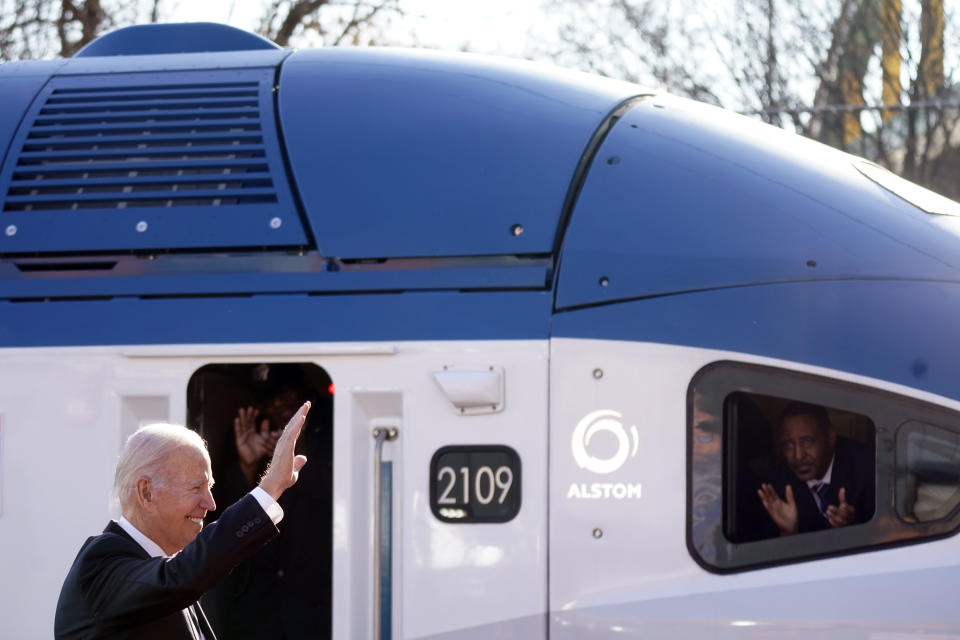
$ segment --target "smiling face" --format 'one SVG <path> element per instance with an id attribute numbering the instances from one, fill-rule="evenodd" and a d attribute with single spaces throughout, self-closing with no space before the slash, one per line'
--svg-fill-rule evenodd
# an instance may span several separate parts
<path id="1" fill-rule="evenodd" d="M 144 520 L 143 533 L 155 542 L 169 555 L 181 550 L 196 537 L 202 528 L 206 513 L 216 508 L 211 492 L 213 481 L 209 458 L 194 447 L 182 446 L 166 457 L 158 482 L 151 483 L 151 494 Z"/>
<path id="2" fill-rule="evenodd" d="M 780 432 L 780 446 L 784 460 L 799 480 L 806 481 L 822 478 L 833 457 L 836 440 L 836 433 L 831 427 L 825 430 L 820 428 L 814 416 L 803 414 L 788 417 L 783 420 Z"/>

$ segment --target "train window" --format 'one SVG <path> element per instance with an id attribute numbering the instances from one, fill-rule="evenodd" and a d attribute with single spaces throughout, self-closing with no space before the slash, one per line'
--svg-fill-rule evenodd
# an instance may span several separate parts
<path id="1" fill-rule="evenodd" d="M 688 393 L 688 507 L 687 540 L 691 554 L 704 568 L 719 572 L 736 571 L 860 551 L 948 535 L 960 529 L 960 429 L 960 413 L 874 388 L 788 370 L 731 362 L 717 362 L 702 369 L 692 380 Z"/>
<path id="2" fill-rule="evenodd" d="M 960 433 L 932 425 L 911 422 L 902 426 L 897 435 L 897 502 L 899 515 L 907 522 L 924 522 L 945 519 L 960 505 Z"/>
<path id="3" fill-rule="evenodd" d="M 330 637 L 331 607 L 333 392 L 332 380 L 323 369 L 311 363 L 255 363 L 251 364 L 209 364 L 196 371 L 189 381 L 187 392 L 188 423 L 196 427 L 209 445 L 215 483 L 213 492 L 218 511 L 208 514 L 208 522 L 216 519 L 220 511 L 242 497 L 257 483 L 267 464 L 280 430 L 303 402 L 309 399 L 313 404 L 297 448 L 309 458 L 296 484 L 279 499 L 284 512 L 279 535 L 204 596 L 204 608 L 214 627 L 225 637 Z"/>

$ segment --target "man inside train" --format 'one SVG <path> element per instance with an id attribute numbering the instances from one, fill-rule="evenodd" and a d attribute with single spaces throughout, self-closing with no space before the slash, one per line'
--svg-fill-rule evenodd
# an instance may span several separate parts
<path id="1" fill-rule="evenodd" d="M 874 465 L 870 448 L 838 434 L 825 407 L 802 402 L 792 402 L 783 407 L 774 430 L 774 457 L 778 463 L 768 482 L 761 484 L 758 494 L 764 508 L 782 536 L 840 527 L 866 522 L 874 513 Z"/>
<path id="2" fill-rule="evenodd" d="M 228 504 L 251 489 L 273 454 L 279 430 L 295 411 L 301 398 L 310 398 L 315 408 L 305 426 L 300 443 L 311 463 L 301 476 L 299 483 L 283 496 L 280 503 L 288 517 L 279 527 L 280 534 L 255 555 L 240 565 L 224 580 L 204 596 L 203 603 L 215 628 L 223 630 L 223 635 L 233 640 L 321 640 L 331 635 L 331 590 L 332 437 L 329 420 L 331 396 L 321 392 L 300 365 L 292 363 L 274 364 L 256 367 L 259 377 L 252 390 L 251 404 L 239 408 L 227 432 L 232 440 L 226 454 L 219 457 L 218 482 L 213 494 L 219 503 Z"/>

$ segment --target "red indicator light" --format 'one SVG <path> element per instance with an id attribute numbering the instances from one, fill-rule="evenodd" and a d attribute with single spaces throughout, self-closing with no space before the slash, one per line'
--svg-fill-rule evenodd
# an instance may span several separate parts
<path id="1" fill-rule="evenodd" d="M 328 387 L 328 392 L 330 395 L 334 395 L 335 387 L 334 383 L 330 383 Z"/>

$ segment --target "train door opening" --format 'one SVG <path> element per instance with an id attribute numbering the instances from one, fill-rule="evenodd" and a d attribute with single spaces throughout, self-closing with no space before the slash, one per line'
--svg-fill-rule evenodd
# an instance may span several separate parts
<path id="1" fill-rule="evenodd" d="M 284 512 L 277 536 L 205 595 L 201 602 L 217 634 L 230 639 L 330 638 L 332 597 L 333 409 L 333 383 L 327 372 L 313 363 L 263 362 L 238 364 L 207 364 L 193 373 L 187 388 L 187 421 L 206 440 L 210 453 L 215 483 L 213 493 L 217 509 L 208 514 L 207 522 L 215 521 L 220 512 L 254 487 L 265 469 L 280 431 L 302 402 L 310 399 L 312 406 L 297 449 L 309 459 L 298 480 L 279 500 Z"/>

